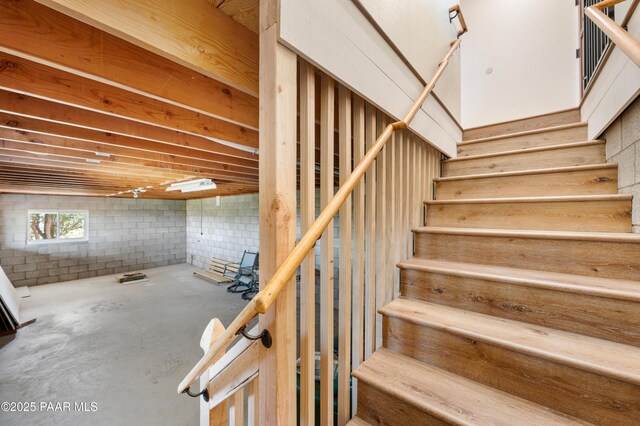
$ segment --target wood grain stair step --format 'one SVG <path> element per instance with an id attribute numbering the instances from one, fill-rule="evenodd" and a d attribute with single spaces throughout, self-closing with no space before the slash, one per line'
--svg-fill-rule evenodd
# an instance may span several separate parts
<path id="1" fill-rule="evenodd" d="M 617 183 L 617 164 L 607 163 L 601 164 L 503 172 L 436 178 L 436 196 L 438 200 L 457 199 L 517 197 L 522 196 L 550 196 L 616 194 L 618 190 Z"/>
<path id="2" fill-rule="evenodd" d="M 414 258 L 400 263 L 400 290 L 403 297 L 420 300 L 505 318 L 579 333 L 613 341 L 640 346 L 640 289 L 640 283 L 636 281 L 620 280 L 532 270 L 436 260 Z"/>
<path id="3" fill-rule="evenodd" d="M 640 419 L 640 348 L 554 329 L 415 300 L 397 299 L 378 310 L 383 316 L 383 346 L 388 349 L 507 392 L 593 423 L 608 423 L 636 424 Z"/>
<path id="4" fill-rule="evenodd" d="M 394 425 L 427 424 L 487 425 L 513 425 L 515 420 L 519 425 L 557 425 L 584 424 L 568 416 L 435 367 L 385 349 L 381 347 L 352 374 L 358 378 L 359 391 L 358 416 L 374 424 Z"/>
<path id="5" fill-rule="evenodd" d="M 587 123 L 573 123 L 562 125 L 496 136 L 463 141 L 459 143 L 457 148 L 458 156 L 465 156 L 492 153 L 496 152 L 539 147 L 584 141 L 588 139 Z"/>
<path id="6" fill-rule="evenodd" d="M 513 133 L 539 129 L 580 122 L 580 112 L 578 108 L 574 108 L 537 115 L 485 125 L 465 129 L 463 133 L 463 140 L 468 140 L 509 134 Z"/>
<path id="7" fill-rule="evenodd" d="M 605 195 L 524 197 L 444 200 L 429 200 L 424 202 L 427 207 L 426 225 L 430 226 L 480 228 L 552 230 L 610 232 L 631 232 L 632 207 L 630 194 L 609 194 Z"/>
<path id="8" fill-rule="evenodd" d="M 564 273 L 640 281 L 640 235 L 631 233 L 581 232 L 526 230 L 509 230 L 447 227 L 423 227 L 414 229 L 415 258 L 433 259 L 548 271 Z"/>
<path id="9" fill-rule="evenodd" d="M 562 144 L 549 146 L 506 151 L 495 153 L 476 155 L 449 159 L 442 162 L 443 176 L 458 176 L 474 174 L 482 174 L 513 171 L 587 165 L 602 164 L 605 160 L 605 143 L 601 140 Z"/>
<path id="10" fill-rule="evenodd" d="M 357 417 L 353 417 L 347 424 L 347 426 L 371 426 L 371 424 L 356 416 Z"/>

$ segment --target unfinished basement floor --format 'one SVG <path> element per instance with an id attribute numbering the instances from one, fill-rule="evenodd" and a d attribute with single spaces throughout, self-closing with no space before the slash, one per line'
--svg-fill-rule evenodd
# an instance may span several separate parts
<path id="1" fill-rule="evenodd" d="M 229 324 L 246 303 L 238 294 L 228 293 L 225 288 L 192 276 L 197 268 L 184 264 L 145 270 L 149 281 L 127 285 L 116 284 L 114 275 L 55 284 L 30 287 L 31 297 L 22 302 L 26 314 L 37 316 L 37 322 L 18 331 L 17 335 L 0 338 L 0 401 L 31 402 L 70 402 L 73 408 L 75 402 L 96 403 L 97 412 L 0 412 L 0 425 L 199 425 L 199 403 L 197 399 L 175 394 L 177 385 L 203 353 L 198 345 L 204 328 L 213 317 L 217 317 L 225 324 Z"/>

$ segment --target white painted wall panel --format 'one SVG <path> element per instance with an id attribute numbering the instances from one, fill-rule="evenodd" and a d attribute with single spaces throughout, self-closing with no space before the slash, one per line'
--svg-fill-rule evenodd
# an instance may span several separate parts
<path id="1" fill-rule="evenodd" d="M 324 0 L 320 2 L 309 0 L 281 0 L 280 40 L 301 56 L 332 76 L 394 118 L 402 118 L 422 90 L 423 86 L 350 0 Z M 412 130 L 450 157 L 456 156 L 456 144 L 461 138 L 461 132 L 435 101 L 431 100 L 423 110 L 419 112 L 411 126 Z"/>
<path id="2" fill-rule="evenodd" d="M 427 82 L 435 72 L 438 64 L 447 53 L 449 42 L 456 38 L 458 21 L 450 23 L 448 19 L 448 9 L 458 1 L 448 0 L 424 0 L 420 1 L 410 0 L 359 0 L 369 13 L 419 73 Z M 460 69 L 459 54 L 450 63 L 446 73 L 442 77 L 435 92 L 457 120 L 461 121 Z"/>
<path id="3" fill-rule="evenodd" d="M 465 128 L 479 126 L 577 107 L 580 94 L 579 60 L 576 56 L 576 50 L 579 46 L 579 12 L 573 0 L 461 0 L 461 5 L 470 31 L 465 36 L 461 47 L 462 63 L 462 124 Z M 489 75 L 487 69 L 493 69 Z"/>

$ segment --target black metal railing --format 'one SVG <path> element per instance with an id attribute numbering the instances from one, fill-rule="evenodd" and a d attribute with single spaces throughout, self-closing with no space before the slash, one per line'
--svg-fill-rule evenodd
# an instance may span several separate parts
<path id="1" fill-rule="evenodd" d="M 583 13 L 582 15 L 583 23 L 582 48 L 583 89 L 587 87 L 592 79 L 611 41 L 600 28 Z M 614 7 L 610 7 L 602 11 L 610 18 L 615 21 Z M 597 3 L 602 0 L 583 0 L 583 10 Z"/>

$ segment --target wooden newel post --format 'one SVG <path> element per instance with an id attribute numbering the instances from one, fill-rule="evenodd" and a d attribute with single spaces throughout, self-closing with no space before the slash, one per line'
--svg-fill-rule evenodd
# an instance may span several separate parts
<path id="1" fill-rule="evenodd" d="M 295 245 L 296 227 L 296 101 L 297 94 L 296 54 L 278 42 L 277 0 L 260 0 L 260 114 L 259 159 L 260 241 L 260 284 L 261 290 Z M 261 425 L 291 425 L 296 423 L 296 286 L 293 278 L 266 314 L 260 316 L 261 328 L 269 330 L 273 337 L 273 347 L 264 351 L 260 363 L 260 397 L 258 418 Z"/>

